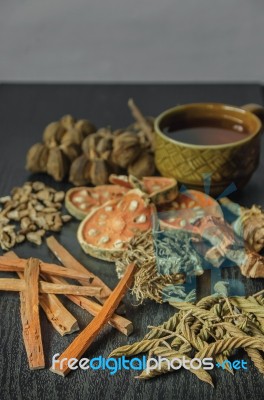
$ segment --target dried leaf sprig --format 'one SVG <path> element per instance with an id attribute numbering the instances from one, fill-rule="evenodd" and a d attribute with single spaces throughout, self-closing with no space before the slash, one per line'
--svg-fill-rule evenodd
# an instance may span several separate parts
<path id="1" fill-rule="evenodd" d="M 149 357 L 160 356 L 170 359 L 186 357 L 187 359 L 196 358 L 212 357 L 216 362 L 221 364 L 239 348 L 243 348 L 259 371 L 264 374 L 264 360 L 263 356 L 264 342 L 264 333 L 261 329 L 264 309 L 264 294 L 261 292 L 249 297 L 231 297 L 227 298 L 223 295 L 209 296 L 200 300 L 196 305 L 185 303 L 173 303 L 175 307 L 179 309 L 169 320 L 156 327 L 152 327 L 142 340 L 133 344 L 117 348 L 111 352 L 110 357 L 131 356 L 142 353 L 147 352 Z M 149 371 L 144 370 L 138 378 L 143 379 L 149 379 L 168 372 L 173 372 L 167 362 L 161 364 L 161 368 Z M 213 385 L 212 379 L 208 372 L 202 369 L 189 371 L 203 381 Z M 226 370 L 233 373 L 232 369 L 226 364 Z"/>

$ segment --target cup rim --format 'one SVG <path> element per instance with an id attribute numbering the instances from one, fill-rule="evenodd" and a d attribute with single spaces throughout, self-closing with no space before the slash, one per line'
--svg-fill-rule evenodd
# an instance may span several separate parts
<path id="1" fill-rule="evenodd" d="M 180 146 L 189 148 L 206 149 L 217 149 L 235 147 L 245 143 L 249 142 L 260 133 L 262 126 L 260 119 L 256 115 L 251 112 L 237 106 L 230 105 L 222 103 L 208 102 L 210 103 L 190 103 L 176 106 L 168 109 L 163 112 L 156 117 L 154 123 L 154 128 L 156 133 L 164 139 L 171 143 L 176 144 Z M 251 133 L 244 138 L 235 142 L 225 143 L 227 144 L 207 145 L 200 145 L 181 142 L 171 138 L 164 134 L 160 128 L 160 124 L 163 118 L 168 116 L 168 115 L 188 109 L 192 108 L 211 108 L 209 109 L 217 108 L 221 108 L 227 111 L 235 111 L 242 114 L 247 115 L 256 122 L 256 127 L 255 132 Z"/>

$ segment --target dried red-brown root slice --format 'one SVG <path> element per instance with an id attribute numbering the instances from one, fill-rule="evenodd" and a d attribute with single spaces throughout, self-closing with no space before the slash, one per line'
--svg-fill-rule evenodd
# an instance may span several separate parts
<path id="1" fill-rule="evenodd" d="M 169 203 L 177 198 L 178 192 L 178 188 L 177 181 L 173 178 L 157 177 L 153 176 L 149 177 L 144 177 L 141 181 L 131 175 L 127 176 L 111 174 L 109 180 L 111 183 L 116 184 L 123 186 L 127 188 L 138 188 L 149 195 L 149 197 L 153 203 L 157 205 L 162 204 Z"/>
<path id="2" fill-rule="evenodd" d="M 90 212 L 82 222 L 79 227 L 77 236 L 80 244 L 85 252 L 95 257 L 103 260 L 112 261 L 119 257 L 126 248 L 128 243 L 134 236 L 151 228 L 152 215 L 156 210 L 154 205 L 150 203 L 146 195 L 136 188 L 126 193 L 120 201 L 112 200 Z"/>
<path id="3" fill-rule="evenodd" d="M 197 219 L 202 218 L 209 215 L 223 218 L 223 214 L 220 206 L 217 201 L 208 195 L 202 192 L 194 190 L 188 190 L 183 193 L 179 193 L 177 199 L 169 204 L 158 207 L 160 226 L 164 229 L 181 229 L 199 233 L 198 232 L 198 228 L 192 225 Z M 170 215 L 169 211 L 173 211 Z"/>
<path id="4" fill-rule="evenodd" d="M 106 202 L 115 199 L 119 199 L 129 190 L 123 186 L 115 185 L 102 185 L 94 188 L 86 187 L 76 187 L 71 189 L 66 193 L 65 200 L 65 205 L 68 211 L 76 218 L 81 220 L 86 217 L 89 212 L 95 208 L 101 206 Z"/>

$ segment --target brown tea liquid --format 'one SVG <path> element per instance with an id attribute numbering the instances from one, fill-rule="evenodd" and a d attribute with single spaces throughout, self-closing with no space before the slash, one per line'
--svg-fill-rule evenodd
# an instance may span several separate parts
<path id="1" fill-rule="evenodd" d="M 231 120 L 218 119 L 198 119 L 180 120 L 176 121 L 174 116 L 174 119 L 167 122 L 162 128 L 164 134 L 172 139 L 176 140 L 183 143 L 198 145 L 218 145 L 232 143 L 242 140 L 250 133 L 244 126 Z"/>

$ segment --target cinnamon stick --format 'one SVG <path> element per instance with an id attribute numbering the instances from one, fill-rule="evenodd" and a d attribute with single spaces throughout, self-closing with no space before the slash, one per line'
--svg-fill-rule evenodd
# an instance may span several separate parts
<path id="1" fill-rule="evenodd" d="M 40 261 L 40 269 L 41 273 L 44 273 L 49 275 L 60 276 L 72 279 L 78 280 L 85 281 L 86 284 L 92 282 L 91 276 L 87 273 L 75 271 L 63 267 L 55 264 L 51 264 Z M 4 256 L 0 256 L 0 271 L 9 272 L 24 272 L 25 267 L 27 264 L 27 259 L 15 259 L 17 258 L 12 259 Z"/>
<path id="2" fill-rule="evenodd" d="M 57 283 L 52 283 L 44 281 L 39 281 L 39 293 L 64 294 L 70 294 L 86 296 L 92 296 L 100 294 L 101 290 L 101 287 L 71 285 L 66 282 L 65 284 Z M 26 288 L 26 283 L 24 279 L 0 278 L 0 291 L 24 291 Z"/>
<path id="3" fill-rule="evenodd" d="M 102 304 L 106 299 L 112 292 L 110 288 L 98 277 L 91 272 L 85 267 L 68 252 L 55 238 L 56 237 L 51 236 L 46 239 L 47 246 L 51 251 L 63 265 L 67 268 L 72 269 L 80 273 L 86 273 L 93 281 L 93 286 L 99 286 L 103 289 L 99 296 L 95 296 Z"/>
<path id="4" fill-rule="evenodd" d="M 45 313 L 48 319 L 51 323 L 56 331 L 62 336 L 78 331 L 79 329 L 78 323 L 76 319 L 64 306 L 57 297 L 56 295 L 52 294 L 39 294 L 39 300 L 41 307 Z"/>
<path id="5" fill-rule="evenodd" d="M 47 319 L 49 320 L 56 331 L 62 336 L 72 333 L 79 330 L 78 322 L 74 316 L 68 311 L 57 297 L 56 295 L 52 294 L 39 294 L 39 302 L 41 307 L 46 315 Z M 18 256 L 12 251 L 5 253 L 5 257 L 13 258 L 18 258 Z M 18 276 L 22 279 L 24 279 L 24 274 L 21 272 L 17 272 Z M 21 298 L 21 292 L 20 295 Z"/>
<path id="6" fill-rule="evenodd" d="M 101 311 L 102 307 L 101 305 L 85 297 L 77 295 L 66 295 L 67 298 L 80 307 L 88 311 L 91 315 L 95 316 Z M 132 322 L 125 318 L 117 314 L 113 314 L 109 322 L 108 323 L 119 331 L 127 336 L 133 332 L 133 326 Z M 62 278 L 54 277 L 49 278 L 52 282 L 64 284 L 68 282 Z"/>
<path id="7" fill-rule="evenodd" d="M 40 262 L 38 259 L 30 258 L 27 263 L 24 270 L 25 286 L 25 291 L 21 292 L 20 298 L 21 300 L 21 316 L 23 331 L 23 336 L 28 359 L 30 369 L 40 369 L 45 367 L 45 363 L 43 349 L 41 331 L 39 313 L 39 302 L 38 283 L 40 266 Z"/>
<path id="8" fill-rule="evenodd" d="M 61 355 L 51 370 L 53 372 L 63 376 L 66 376 L 71 370 L 68 365 L 68 360 L 72 358 L 80 359 L 83 354 L 89 347 L 103 327 L 110 319 L 116 308 L 132 283 L 137 267 L 133 263 L 128 265 L 126 272 L 102 307 L 101 311 L 97 315 L 91 322 L 75 339 L 70 345 Z"/>

